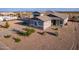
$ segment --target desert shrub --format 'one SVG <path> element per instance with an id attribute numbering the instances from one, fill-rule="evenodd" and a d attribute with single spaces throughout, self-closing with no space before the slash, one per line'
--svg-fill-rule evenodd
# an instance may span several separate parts
<path id="1" fill-rule="evenodd" d="M 24 31 L 18 31 L 17 33 L 20 35 L 24 36 L 28 36 L 35 32 L 35 30 L 34 29 L 30 29 L 26 28 L 22 30 L 26 30 Z"/>
<path id="2" fill-rule="evenodd" d="M 35 32 L 35 30 L 33 29 L 27 29 L 27 36 L 28 36 Z"/>
<path id="3" fill-rule="evenodd" d="M 30 28 L 23 28 L 23 30 L 33 32 L 35 32 L 35 30 Z"/>
<path id="4" fill-rule="evenodd" d="M 14 42 L 18 42 L 17 43 L 21 41 L 21 39 L 17 37 L 15 38 L 16 37 L 12 38 L 16 41 Z"/>
<path id="5" fill-rule="evenodd" d="M 24 31 L 18 33 L 19 35 L 26 36 L 27 34 L 27 32 L 22 32 Z"/>
<path id="6" fill-rule="evenodd" d="M 35 32 L 35 30 L 34 29 L 24 28 L 26 29 L 22 29 L 26 31 L 24 32 L 20 32 L 21 35 L 28 36 Z"/>
<path id="7" fill-rule="evenodd" d="M 10 25 L 9 24 L 7 20 L 4 26 L 5 28 L 9 28 Z"/>
<path id="8" fill-rule="evenodd" d="M 57 36 L 58 36 L 58 32 L 55 32 L 54 35 Z"/>
<path id="9" fill-rule="evenodd" d="M 55 30 L 58 30 L 58 27 L 54 28 L 51 29 Z"/>
<path id="10" fill-rule="evenodd" d="M 56 30 L 58 30 L 58 28 L 53 29 Z"/>
<path id="11" fill-rule="evenodd" d="M 34 33 L 36 31 L 33 29 L 27 29 L 27 33 L 28 32 Z"/>
<path id="12" fill-rule="evenodd" d="M 5 38 L 10 38 L 12 36 L 10 35 L 4 35 Z"/>
<path id="13" fill-rule="evenodd" d="M 24 31 L 27 31 L 29 29 L 27 28 L 23 28 Z"/>

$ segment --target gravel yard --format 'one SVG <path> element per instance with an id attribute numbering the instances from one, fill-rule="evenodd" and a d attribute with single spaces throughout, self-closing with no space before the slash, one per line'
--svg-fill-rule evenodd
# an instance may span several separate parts
<path id="1" fill-rule="evenodd" d="M 39 32 L 43 31 L 35 28 L 32 29 L 35 29 L 35 32 L 29 36 L 20 36 L 13 31 L 13 29 L 22 30 L 22 29 L 28 27 L 20 24 L 17 24 L 17 22 L 21 22 L 23 21 L 16 20 L 12 21 L 9 21 L 10 27 L 8 29 L 4 28 L 0 28 L 0 42 L 1 42 L 7 46 L 11 49 L 16 50 L 66 50 L 77 49 L 75 48 L 76 46 L 76 42 L 78 42 L 79 41 L 78 38 L 75 37 L 75 35 L 78 35 L 79 35 L 79 29 L 78 23 L 68 22 L 68 25 L 67 25 L 63 27 L 58 29 L 59 30 L 54 30 L 50 28 L 45 31 L 47 32 L 43 35 L 42 36 Z M 13 37 L 18 37 L 22 40 L 18 43 L 16 43 L 13 39 Z M 6 34 L 10 34 L 12 36 L 9 38 L 4 38 L 5 33 Z M 57 31 L 58 32 L 58 36 L 54 36 L 52 33 Z M 6 23 L 4 22 L 0 22 L 0 25 L 4 25 Z M 75 29 L 75 27 L 78 28 L 77 30 L 78 30 L 77 34 L 76 34 Z M 77 25 L 78 27 L 76 27 Z"/>

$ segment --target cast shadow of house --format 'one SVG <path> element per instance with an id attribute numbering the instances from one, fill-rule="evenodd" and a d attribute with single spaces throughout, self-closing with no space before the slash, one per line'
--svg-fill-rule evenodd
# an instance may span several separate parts
<path id="1" fill-rule="evenodd" d="M 42 30 L 44 29 L 38 26 L 34 26 L 30 25 L 32 21 L 31 18 L 24 18 L 26 19 L 22 19 L 18 20 L 21 22 L 17 22 L 14 24 L 17 24 L 25 26 L 31 27 Z M 30 21 L 31 21 L 31 22 L 30 23 Z"/>
<path id="2" fill-rule="evenodd" d="M 21 31 L 17 29 L 15 29 L 11 30 L 15 32 L 15 33 L 20 35 Z"/>
<path id="3" fill-rule="evenodd" d="M 50 35 L 57 36 L 58 36 L 58 32 L 36 32 L 41 35 L 45 35 L 46 33 Z"/>
<path id="4" fill-rule="evenodd" d="M 14 24 L 17 24 L 25 26 L 28 25 L 24 22 L 18 22 Z"/>
<path id="5" fill-rule="evenodd" d="M 58 36 L 58 32 L 45 32 L 48 33 L 49 35 Z"/>
<path id="6" fill-rule="evenodd" d="M 25 26 L 29 26 L 28 18 L 24 19 L 19 19 L 20 22 L 16 22 L 15 24 L 17 24 Z"/>
<path id="7" fill-rule="evenodd" d="M 79 23 L 79 21 L 69 20 L 69 22 L 74 22 Z"/>

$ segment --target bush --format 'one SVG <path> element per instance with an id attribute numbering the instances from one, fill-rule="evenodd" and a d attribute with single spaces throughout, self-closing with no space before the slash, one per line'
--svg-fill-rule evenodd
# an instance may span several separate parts
<path id="1" fill-rule="evenodd" d="M 23 35 L 21 36 L 26 36 L 27 34 L 27 32 L 20 32 L 17 34 Z"/>
<path id="2" fill-rule="evenodd" d="M 35 32 L 35 30 L 33 29 L 27 29 L 27 36 L 28 36 Z"/>
<path id="3" fill-rule="evenodd" d="M 24 28 L 26 29 L 22 29 L 26 31 L 24 32 L 20 32 L 19 34 L 24 36 L 28 36 L 35 32 L 35 31 L 36 30 L 32 29 Z"/>
<path id="4" fill-rule="evenodd" d="M 32 32 L 36 32 L 35 31 L 34 29 L 24 28 L 23 30 L 27 31 L 28 33 L 28 31 Z"/>
<path id="5" fill-rule="evenodd" d="M 28 32 L 34 33 L 36 31 L 33 29 L 27 29 L 27 33 Z"/>
<path id="6" fill-rule="evenodd" d="M 14 42 L 18 42 L 17 43 L 21 41 L 21 39 L 17 37 L 18 38 L 12 38 L 16 41 Z"/>
<path id="7" fill-rule="evenodd" d="M 10 26 L 7 20 L 4 27 L 6 28 L 10 28 L 8 27 Z"/>
<path id="8" fill-rule="evenodd" d="M 10 38 L 12 36 L 10 35 L 4 35 L 5 38 Z"/>
<path id="9" fill-rule="evenodd" d="M 27 28 L 23 28 L 24 31 L 27 31 L 29 29 Z"/>
<path id="10" fill-rule="evenodd" d="M 58 32 L 54 32 L 56 33 L 53 35 L 58 36 Z"/>
<path id="11" fill-rule="evenodd" d="M 53 29 L 56 30 L 58 30 L 58 28 Z"/>
<path id="12" fill-rule="evenodd" d="M 35 30 L 33 29 L 26 29 L 28 28 L 22 30 L 26 30 L 24 31 L 19 31 L 18 34 L 24 36 L 28 36 L 35 32 Z"/>

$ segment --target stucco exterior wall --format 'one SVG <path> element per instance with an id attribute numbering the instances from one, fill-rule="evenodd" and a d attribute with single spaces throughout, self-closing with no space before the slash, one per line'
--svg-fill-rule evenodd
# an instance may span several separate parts
<path id="1" fill-rule="evenodd" d="M 67 23 L 69 18 L 67 17 L 68 18 L 64 19 L 63 25 Z"/>
<path id="2" fill-rule="evenodd" d="M 45 21 L 43 24 L 43 30 L 47 29 L 47 28 L 51 27 L 51 20 L 49 21 Z"/>

